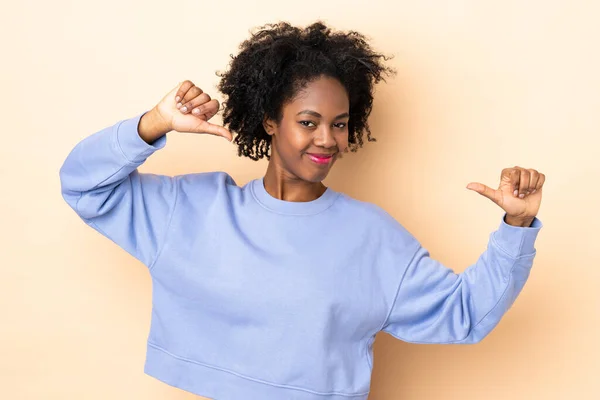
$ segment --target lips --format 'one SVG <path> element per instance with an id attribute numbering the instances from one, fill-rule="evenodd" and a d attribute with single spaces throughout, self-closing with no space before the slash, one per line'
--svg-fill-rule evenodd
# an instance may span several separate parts
<path id="1" fill-rule="evenodd" d="M 328 164 L 333 158 L 334 154 L 328 154 L 320 153 L 322 154 L 316 153 L 306 153 L 310 159 L 314 162 L 318 164 Z"/>
<path id="2" fill-rule="evenodd" d="M 311 156 L 322 159 L 328 159 L 332 157 L 334 155 L 332 154 L 324 154 L 310 153 L 306 153 L 309 154 Z"/>

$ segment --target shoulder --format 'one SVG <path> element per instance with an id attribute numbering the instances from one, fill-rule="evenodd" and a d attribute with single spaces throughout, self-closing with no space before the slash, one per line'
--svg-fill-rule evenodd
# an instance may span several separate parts
<path id="1" fill-rule="evenodd" d="M 345 209 L 345 213 L 357 223 L 361 225 L 387 243 L 390 239 L 398 244 L 412 245 L 415 241 L 415 238 L 398 220 L 382 207 L 373 203 L 356 199 L 344 193 L 340 193 L 340 198 L 338 199 Z"/>
<path id="2" fill-rule="evenodd" d="M 221 171 L 215 171 L 211 172 L 189 173 L 175 176 L 174 178 L 178 187 L 179 198 L 191 198 L 195 202 L 199 202 L 204 203 L 216 200 L 221 196 L 229 196 L 234 191 L 239 191 L 240 189 L 234 179 L 228 173 Z"/>
<path id="3" fill-rule="evenodd" d="M 212 172 L 188 173 L 189 174 L 178 175 L 174 178 L 178 179 L 180 187 L 191 188 L 201 186 L 215 187 L 224 186 L 238 186 L 234 180 L 228 173 L 221 171 L 214 171 Z"/>
<path id="4" fill-rule="evenodd" d="M 385 226 L 390 226 L 399 225 L 398 221 L 384 209 L 377 204 L 366 201 L 356 199 L 344 193 L 340 193 L 340 197 L 338 201 L 341 203 L 346 210 L 345 211 L 367 219 L 370 223 Z"/>

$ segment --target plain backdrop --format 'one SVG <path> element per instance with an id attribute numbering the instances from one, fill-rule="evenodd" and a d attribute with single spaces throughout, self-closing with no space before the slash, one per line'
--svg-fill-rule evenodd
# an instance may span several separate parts
<path id="1" fill-rule="evenodd" d="M 378 85 L 370 124 L 377 141 L 340 160 L 324 183 L 358 199 L 376 203 L 393 215 L 430 250 L 431 255 L 459 273 L 478 259 L 503 212 L 489 200 L 464 187 L 475 180 L 497 188 L 502 168 L 518 166 L 536 169 L 547 176 L 539 219 L 545 224 L 538 237 L 533 272 L 520 297 L 495 330 L 480 345 L 409 345 L 380 332 L 376 341 L 371 400 L 416 399 L 599 399 L 600 265 L 598 242 L 600 87 L 599 25 L 600 3 L 591 0 L 461 1 L 305 0 L 301 2 L 265 1 L 60 1 L 3 1 L 0 12 L 1 72 L 0 211 L 0 399 L 198 399 L 142 373 L 151 307 L 151 283 L 146 267 L 81 221 L 60 197 L 59 168 L 74 144 L 96 131 L 151 108 L 177 83 L 188 78 L 219 100 L 216 71 L 224 70 L 253 27 L 283 20 L 302 26 L 320 19 L 335 28 L 363 32 L 377 50 L 390 55 L 398 76 Z M 204 171 L 226 170 L 241 185 L 264 174 L 267 163 L 237 157 L 235 146 L 218 137 L 170 133 L 167 147 L 149 158 L 140 170 L 171 175 Z"/>

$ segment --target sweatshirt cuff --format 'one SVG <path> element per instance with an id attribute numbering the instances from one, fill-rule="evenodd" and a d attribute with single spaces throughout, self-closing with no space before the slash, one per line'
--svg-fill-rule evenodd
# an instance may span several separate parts
<path id="1" fill-rule="evenodd" d="M 147 111 L 132 118 L 123 120 L 117 123 L 116 132 L 116 136 L 117 142 L 127 161 L 134 164 L 139 164 L 144 162 L 146 158 L 156 151 L 163 148 L 166 144 L 166 135 L 159 138 L 151 144 L 149 144 L 140 137 L 138 130 L 138 126 L 141 118 Z"/>
<path id="2" fill-rule="evenodd" d="M 506 212 L 502 218 L 499 228 L 493 233 L 493 237 L 496 244 L 509 255 L 516 258 L 535 254 L 536 250 L 534 246 L 538 233 L 543 226 L 542 222 L 535 216 L 530 227 L 518 227 L 510 225 L 505 222 Z"/>

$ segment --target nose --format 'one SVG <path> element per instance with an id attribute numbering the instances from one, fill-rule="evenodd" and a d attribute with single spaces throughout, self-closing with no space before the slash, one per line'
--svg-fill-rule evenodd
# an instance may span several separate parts
<path id="1" fill-rule="evenodd" d="M 315 135 L 314 140 L 315 145 L 320 147 L 327 148 L 336 147 L 336 141 L 333 134 L 331 127 L 322 126 L 322 128 L 315 131 Z"/>

